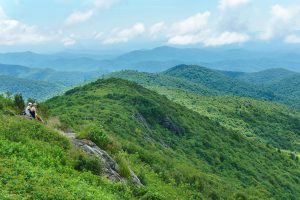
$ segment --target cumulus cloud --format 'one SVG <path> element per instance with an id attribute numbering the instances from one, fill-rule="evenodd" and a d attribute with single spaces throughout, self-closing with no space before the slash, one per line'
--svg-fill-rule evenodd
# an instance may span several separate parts
<path id="1" fill-rule="evenodd" d="M 89 10 L 84 12 L 78 11 L 73 12 L 69 17 L 68 15 L 68 17 L 65 21 L 65 25 L 71 25 L 79 23 L 84 22 L 91 18 L 94 13 L 93 10 Z"/>
<path id="2" fill-rule="evenodd" d="M 296 12 L 295 8 L 291 7 L 290 8 L 282 6 L 278 4 L 274 5 L 273 5 L 271 9 L 271 13 L 273 18 L 275 19 L 282 20 L 286 22 L 290 20 L 296 13 Z"/>
<path id="3" fill-rule="evenodd" d="M 225 11 L 223 10 L 233 9 L 240 8 L 238 7 L 244 6 L 250 3 L 250 0 L 220 0 L 219 3 L 219 9 Z"/>
<path id="4" fill-rule="evenodd" d="M 201 43 L 205 45 L 206 46 L 216 46 L 229 44 L 238 43 L 242 43 L 248 41 L 250 38 L 247 34 L 234 32 L 224 32 L 220 34 L 217 34 L 213 35 L 213 33 L 209 31 L 205 31 L 198 34 L 194 34 L 178 36 L 171 37 L 168 42 L 168 43 L 178 45 L 187 45 Z"/>
<path id="5" fill-rule="evenodd" d="M 144 24 L 140 23 L 138 23 L 133 26 L 129 28 L 123 29 L 115 29 L 107 36 L 102 39 L 102 43 L 105 44 L 110 44 L 123 43 L 127 42 L 132 39 L 139 36 L 145 32 L 146 30 Z"/>
<path id="6" fill-rule="evenodd" d="M 44 42 L 49 40 L 49 38 L 39 33 L 37 27 L 28 25 L 21 22 L 13 19 L 9 19 L 6 15 L 3 9 L 0 6 L 0 45 L 14 45 L 31 44 L 35 44 Z"/>
<path id="7" fill-rule="evenodd" d="M 65 25 L 69 25 L 68 26 L 76 24 L 85 22 L 95 15 L 98 12 L 103 9 L 107 9 L 111 7 L 119 1 L 120 0 L 85 0 L 84 2 L 90 5 L 90 9 L 86 11 L 75 11 L 68 16 L 65 20 Z"/>
<path id="8" fill-rule="evenodd" d="M 237 43 L 243 43 L 247 41 L 249 41 L 250 37 L 249 35 L 243 33 L 231 32 L 225 32 L 221 34 L 220 35 L 206 38 L 203 43 L 207 46 L 214 46 L 230 44 Z"/>
<path id="9" fill-rule="evenodd" d="M 214 46 L 230 44 L 237 43 L 242 43 L 248 41 L 251 37 L 247 34 L 234 31 L 220 29 L 221 26 L 218 23 L 213 25 L 210 12 L 205 12 L 203 13 L 199 13 L 186 19 L 173 24 L 168 30 L 172 30 L 166 35 L 169 35 L 168 42 L 170 44 L 179 45 L 183 45 L 202 44 L 206 46 Z"/>
<path id="10" fill-rule="evenodd" d="M 172 30 L 180 34 L 183 34 L 196 32 L 200 30 L 205 27 L 208 23 L 209 18 L 211 14 L 208 11 L 203 13 L 198 13 L 184 20 L 180 21 L 176 23 L 172 26 Z"/>
<path id="11" fill-rule="evenodd" d="M 62 41 L 64 46 L 72 46 L 76 44 L 76 40 L 74 39 L 74 35 L 70 35 L 70 36 L 63 39 Z"/>
<path id="12" fill-rule="evenodd" d="M 300 25 L 299 23 L 300 23 L 298 19 L 300 18 L 300 5 L 286 6 L 285 6 L 277 4 L 271 7 L 270 15 L 270 19 L 266 22 L 265 28 L 261 34 L 259 35 L 259 39 L 265 40 L 269 40 L 277 36 L 280 36 L 290 34 L 294 31 L 298 29 Z"/>
<path id="13" fill-rule="evenodd" d="M 120 1 L 118 0 L 86 0 L 89 2 L 94 5 L 97 9 L 107 9 L 111 7 L 118 2 Z"/>
<path id="14" fill-rule="evenodd" d="M 300 36 L 292 34 L 290 35 L 289 35 L 285 38 L 285 42 L 287 43 L 294 44 L 300 44 Z"/>

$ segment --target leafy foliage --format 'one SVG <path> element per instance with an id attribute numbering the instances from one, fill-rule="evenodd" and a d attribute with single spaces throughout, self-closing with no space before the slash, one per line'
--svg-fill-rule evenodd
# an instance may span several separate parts
<path id="1" fill-rule="evenodd" d="M 37 122 L 24 119 L 21 117 L 5 115 L 5 110 L 15 109 L 13 101 L 0 97 L 0 128 L 0 199 L 59 199 L 63 200 L 68 199 L 103 199 L 107 200 L 124 199 L 138 199 L 148 192 L 147 190 L 141 193 L 142 189 L 134 188 L 128 185 L 110 182 L 105 178 L 100 176 L 101 170 L 101 163 L 99 159 L 77 150 L 73 148 L 69 141 L 58 133 Z"/>
<path id="2" fill-rule="evenodd" d="M 277 145 L 274 138 L 272 145 L 267 146 L 264 140 L 257 140 L 249 137 L 225 123 L 221 123 L 206 115 L 192 111 L 169 100 L 167 98 L 131 82 L 118 79 L 109 79 L 105 80 L 99 80 L 90 84 L 70 90 L 64 96 L 52 98 L 46 102 L 53 116 L 58 116 L 62 122 L 78 133 L 84 129 L 83 125 L 87 123 L 102 127 L 110 138 L 117 144 L 122 151 L 122 156 L 137 174 L 143 174 L 142 178 L 149 195 L 143 194 L 144 197 L 166 199 L 182 199 L 233 198 L 231 197 L 254 199 L 254 198 L 263 199 L 273 198 L 278 199 L 296 199 L 300 194 L 298 185 L 300 181 L 299 173 L 300 167 L 298 162 L 290 157 L 288 153 L 278 151 L 273 146 Z M 297 132 L 297 117 L 288 127 Z M 269 132 L 273 130 L 274 124 L 263 121 Z M 285 126 L 285 118 L 276 122 L 278 127 Z M 245 115 L 245 119 L 253 120 L 251 115 Z M 258 111 L 253 113 L 259 117 L 264 118 Z M 291 134 L 299 139 L 298 132 Z M 250 122 L 251 127 L 258 122 Z M 299 148 L 294 143 L 292 148 Z M 256 137 L 265 139 L 262 135 Z M 117 151 L 115 157 L 121 152 Z"/>
<path id="3" fill-rule="evenodd" d="M 226 127 L 250 138 L 255 140 L 259 139 L 263 141 L 268 145 L 272 145 L 277 148 L 300 152 L 300 113 L 292 110 L 282 105 L 264 101 L 260 101 L 248 98 L 234 97 L 211 97 L 201 96 L 178 90 L 160 87 L 152 87 L 152 89 L 166 96 L 171 100 L 175 102 L 183 105 L 199 113 L 208 117 L 212 120 Z"/>

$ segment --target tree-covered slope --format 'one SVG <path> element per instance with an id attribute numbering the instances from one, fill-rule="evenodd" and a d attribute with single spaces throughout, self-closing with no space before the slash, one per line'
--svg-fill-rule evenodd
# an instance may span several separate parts
<path id="1" fill-rule="evenodd" d="M 219 71 L 222 73 L 230 77 L 235 78 L 242 81 L 253 84 L 260 85 L 267 85 L 271 84 L 275 82 L 281 81 L 288 78 L 300 73 L 291 71 L 284 69 L 278 68 L 276 69 L 270 69 L 262 71 L 251 73 L 228 72 L 224 71 Z"/>
<path id="2" fill-rule="evenodd" d="M 269 88 L 268 89 L 276 91 L 276 93 L 291 100 L 294 99 L 296 99 L 299 103 L 300 97 L 300 74 L 296 74 L 294 75 L 289 77 L 270 84 L 267 84 L 265 87 Z"/>
<path id="3" fill-rule="evenodd" d="M 152 87 L 150 88 L 167 97 L 171 100 L 187 107 L 201 114 L 206 116 L 231 130 L 236 131 L 252 139 L 257 139 L 262 141 L 268 145 L 272 145 L 277 148 L 293 151 L 300 152 L 300 113 L 292 110 L 285 106 L 275 103 L 264 101 L 260 101 L 248 98 L 238 97 L 227 97 L 217 96 L 213 97 L 205 96 L 201 96 L 179 90 L 161 87 Z"/>
<path id="4" fill-rule="evenodd" d="M 56 84 L 48 83 L 48 82 L 29 80 L 20 78 L 16 78 L 9 76 L 1 76 L 0 74 L 0 93 L 10 92 L 14 94 L 19 93 L 21 93 L 24 97 L 29 98 L 33 98 L 41 100 L 44 99 L 54 96 L 62 92 L 63 92 L 64 88 L 63 86 Z"/>
<path id="5" fill-rule="evenodd" d="M 109 79 L 105 80 L 99 80 L 90 84 L 70 90 L 63 96 L 52 98 L 45 103 L 49 106 L 51 116 L 58 116 L 62 123 L 61 127 L 78 132 L 84 131 L 87 124 L 100 127 L 102 131 L 97 140 L 113 155 L 122 153 L 127 159 L 129 164 L 138 175 L 147 189 L 158 193 L 159 199 L 273 199 L 296 199 L 300 194 L 299 186 L 300 178 L 300 166 L 295 157 L 289 157 L 286 153 L 278 152 L 275 148 L 257 140 L 252 140 L 235 130 L 228 128 L 204 115 L 198 113 L 172 102 L 165 97 L 144 88 L 134 83 L 118 79 Z M 102 140 L 108 136 L 109 140 Z"/>
<path id="6" fill-rule="evenodd" d="M 244 96 L 256 98 L 260 98 L 270 100 L 277 99 L 273 92 L 264 90 L 253 86 L 253 85 L 242 82 L 228 77 L 217 71 L 211 70 L 207 68 L 199 66 L 191 65 L 179 65 L 168 70 L 163 73 L 169 76 L 181 78 L 200 84 L 204 85 L 212 89 L 217 90 L 222 94 L 227 95 L 231 95 Z"/>
<path id="7" fill-rule="evenodd" d="M 147 87 L 152 86 L 161 86 L 165 87 L 181 89 L 182 90 L 192 92 L 197 94 L 206 95 L 217 95 L 220 93 L 203 85 L 199 84 L 186 80 L 180 78 L 174 77 L 169 76 L 158 73 L 153 73 L 141 72 L 129 70 L 124 70 L 126 71 L 123 71 L 111 73 L 105 76 L 106 77 L 112 77 L 119 78 L 135 82 L 139 84 Z"/>

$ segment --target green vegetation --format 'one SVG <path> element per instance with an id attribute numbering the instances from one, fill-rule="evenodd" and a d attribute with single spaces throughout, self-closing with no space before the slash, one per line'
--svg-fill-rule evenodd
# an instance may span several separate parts
<path id="1" fill-rule="evenodd" d="M 108 79 L 106 80 L 99 80 L 90 84 L 72 89 L 62 96 L 53 98 L 46 102 L 50 110 L 50 115 L 60 117 L 61 126 L 69 128 L 76 132 L 84 132 L 87 124 L 101 128 L 96 131 L 87 131 L 91 139 L 103 142 L 103 136 L 107 135 L 111 144 L 107 151 L 115 158 L 121 156 L 124 175 L 129 172 L 126 169 L 128 165 L 138 174 L 145 186 L 138 191 L 133 190 L 133 193 L 145 199 L 296 199 L 300 194 L 299 186 L 300 180 L 300 166 L 296 155 L 291 156 L 290 152 L 280 151 L 273 147 L 284 147 L 297 150 L 300 145 L 287 140 L 287 136 L 278 132 L 283 129 L 289 131 L 292 138 L 299 142 L 299 113 L 290 114 L 288 109 L 274 104 L 264 104 L 273 106 L 267 110 L 257 101 L 235 98 L 227 105 L 225 104 L 229 98 L 217 99 L 213 104 L 212 109 L 223 109 L 219 104 L 224 104 L 224 121 L 217 121 L 221 111 L 212 111 L 210 115 L 199 112 L 195 112 L 171 101 L 167 98 L 134 83 L 118 79 Z M 248 123 L 248 125 L 234 126 L 232 122 L 238 116 L 235 110 L 240 111 L 241 120 L 237 123 Z M 278 113 L 282 115 L 273 119 L 263 119 L 267 117 L 271 118 Z M 233 107 L 234 103 L 240 103 L 241 108 Z M 257 139 L 250 137 L 246 131 L 257 137 Z M 230 113 L 233 109 L 235 114 L 230 119 Z M 255 118 L 262 119 L 261 125 Z M 279 143 L 278 139 L 284 140 L 284 144 Z M 273 134 L 279 134 L 271 138 L 267 137 Z M 99 133 L 100 139 L 94 135 Z M 146 194 L 142 192 L 144 188 L 147 192 Z M 257 130 L 253 127 L 247 126 L 257 126 Z M 264 134 L 259 134 L 261 129 Z"/>
<path id="2" fill-rule="evenodd" d="M 245 83 L 228 77 L 216 71 L 203 67 L 191 65 L 180 65 L 163 72 L 169 76 L 176 77 L 184 79 L 200 84 L 204 85 L 210 88 L 218 91 L 222 95 L 231 95 L 249 97 L 270 100 L 275 100 L 276 98 L 273 92 L 260 89 L 250 84 Z"/>
<path id="3" fill-rule="evenodd" d="M 208 117 L 212 120 L 231 130 L 236 131 L 244 135 L 253 140 L 260 139 L 268 145 L 272 145 L 277 148 L 300 152 L 300 113 L 292 110 L 282 105 L 264 101 L 260 101 L 248 98 L 234 97 L 213 97 L 201 96 L 178 90 L 160 87 L 152 87 L 151 89 L 156 91 L 159 93 L 164 95 L 173 101 L 189 108 L 199 113 Z"/>
<path id="4" fill-rule="evenodd" d="M 220 93 L 217 91 L 209 88 L 201 84 L 199 84 L 183 79 L 175 77 L 173 77 L 161 74 L 156 74 L 129 70 L 125 70 L 123 71 L 117 72 L 109 74 L 105 76 L 106 78 L 111 77 L 119 78 L 135 82 L 139 84 L 147 87 L 150 86 L 161 86 L 166 87 L 177 88 L 186 91 L 191 92 L 202 95 L 217 95 Z"/>
<path id="5" fill-rule="evenodd" d="M 135 82 L 146 87 L 164 87 L 177 89 L 205 96 L 233 96 L 248 97 L 257 99 L 283 103 L 294 109 L 299 109 L 300 107 L 299 74 L 295 72 L 286 71 L 278 69 L 264 71 L 256 73 L 229 72 L 212 70 L 204 67 L 192 65 L 179 65 L 168 70 L 162 73 L 145 73 L 134 71 L 130 71 L 128 70 L 109 74 L 105 77 L 113 77 L 120 78 Z M 270 78 L 267 74 L 270 73 Z M 278 75 L 277 79 L 274 77 Z"/>
<path id="6" fill-rule="evenodd" d="M 270 69 L 262 71 L 251 73 L 228 72 L 224 71 L 219 71 L 229 77 L 237 79 L 242 81 L 245 82 L 258 85 L 269 85 L 273 83 L 273 82 L 277 82 L 295 75 L 300 73 L 290 71 L 285 69 L 281 69 L 280 68 L 276 69 Z"/>
<path id="7" fill-rule="evenodd" d="M 151 196 L 152 192 L 142 188 L 137 188 L 128 184 L 114 183 L 99 175 L 102 173 L 102 165 L 99 159 L 76 149 L 70 144 L 69 140 L 62 136 L 57 132 L 33 120 L 27 120 L 19 116 L 13 116 L 17 109 L 16 105 L 12 100 L 4 98 L 0 96 L 0 192 L 0 199 L 10 199 L 14 200 L 25 199 L 54 199 L 58 200 L 75 199 L 83 199 L 87 200 L 100 199 L 110 200 L 137 199 L 143 198 L 143 196 Z"/>

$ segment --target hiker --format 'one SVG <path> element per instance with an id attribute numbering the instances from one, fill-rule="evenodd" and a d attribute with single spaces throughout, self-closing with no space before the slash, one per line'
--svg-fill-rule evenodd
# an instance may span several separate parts
<path id="1" fill-rule="evenodd" d="M 32 117 L 32 118 L 36 119 L 36 108 L 37 104 L 35 103 L 33 104 L 32 105 L 30 109 L 30 113 Z"/>
<path id="2" fill-rule="evenodd" d="M 34 103 L 33 106 L 32 105 L 30 112 L 31 110 L 31 116 L 32 114 L 33 118 L 39 121 L 43 122 L 42 118 L 37 114 L 37 103 Z"/>
<path id="3" fill-rule="evenodd" d="M 32 116 L 31 112 L 32 104 L 33 103 L 29 102 L 27 107 L 26 107 L 24 112 L 25 116 L 26 116 L 31 118 Z"/>

